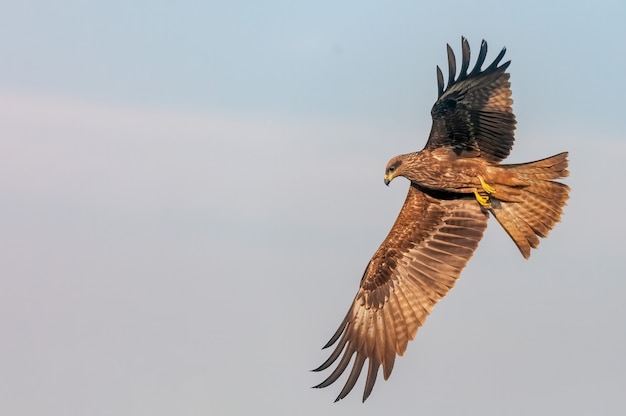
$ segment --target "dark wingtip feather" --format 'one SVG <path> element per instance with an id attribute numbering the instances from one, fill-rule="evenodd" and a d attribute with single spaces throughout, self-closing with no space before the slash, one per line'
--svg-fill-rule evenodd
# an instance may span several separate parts
<path id="1" fill-rule="evenodd" d="M 462 64 L 460 73 L 458 79 L 459 81 L 467 77 L 467 70 L 469 66 L 470 56 L 470 48 L 469 43 L 465 37 L 462 37 Z"/>
<path id="2" fill-rule="evenodd" d="M 329 376 L 323 381 L 319 384 L 312 387 L 317 388 L 323 388 L 328 386 L 335 382 L 343 373 L 347 367 L 352 357 L 353 353 L 348 353 L 346 352 L 340 361 L 337 366 Z"/>
<path id="3" fill-rule="evenodd" d="M 315 372 L 319 372 L 324 370 L 330 366 L 334 361 L 329 362 L 329 360 L 328 360 L 323 363 L 323 364 L 316 368 L 309 371 Z M 315 387 L 317 387 L 316 385 Z"/>
<path id="4" fill-rule="evenodd" d="M 363 367 L 366 358 L 364 354 L 357 353 L 352 369 L 345 384 L 343 388 L 337 397 L 335 402 L 344 398 L 349 394 L 355 385 L 359 377 Z"/>
<path id="5" fill-rule="evenodd" d="M 440 98 L 444 91 L 444 81 L 442 72 L 439 66 L 437 66 L 436 69 L 437 73 L 438 93 L 438 98 L 439 96 Z"/>
<path id="6" fill-rule="evenodd" d="M 456 67 L 456 61 L 455 56 L 453 50 L 450 46 L 451 45 L 447 44 L 448 65 L 449 69 L 448 82 L 447 88 L 448 88 L 455 83 Z"/>
<path id="7" fill-rule="evenodd" d="M 489 66 L 489 67 L 484 70 L 487 71 L 488 71 L 496 69 L 499 63 L 502 59 L 504 56 L 506 52 L 506 47 L 504 47 L 500 52 L 495 59 Z"/>
<path id="8" fill-rule="evenodd" d="M 368 371 L 366 379 L 365 387 L 362 399 L 362 402 L 365 402 L 370 395 L 372 391 L 377 377 L 378 371 L 380 364 L 375 360 L 370 357 L 369 360 Z"/>
<path id="9" fill-rule="evenodd" d="M 322 348 L 322 349 L 326 349 L 333 345 L 336 341 L 337 339 L 334 335 Z"/>
<path id="10" fill-rule="evenodd" d="M 481 70 L 482 64 L 484 63 L 487 53 L 487 43 L 484 39 L 481 41 L 481 45 L 477 61 L 473 69 L 470 74 L 470 75 L 474 75 L 480 72 Z"/>
<path id="11" fill-rule="evenodd" d="M 350 314 L 350 310 L 347 315 L 344 318 L 344 319 L 336 331 L 331 338 L 322 348 L 323 349 L 329 348 L 331 346 L 336 342 L 344 331 L 345 327 L 348 325 L 348 321 Z"/>
<path id="12" fill-rule="evenodd" d="M 323 363 L 318 367 L 310 371 L 315 372 L 319 372 L 324 370 L 328 368 L 335 362 L 338 357 L 341 350 L 335 350 L 335 352 Z"/>
<path id="13" fill-rule="evenodd" d="M 332 353 L 324 363 L 323 363 L 317 368 L 311 371 L 318 372 L 324 370 L 334 363 L 337 359 L 343 350 L 347 342 L 347 337 L 344 336 L 340 342 Z"/>

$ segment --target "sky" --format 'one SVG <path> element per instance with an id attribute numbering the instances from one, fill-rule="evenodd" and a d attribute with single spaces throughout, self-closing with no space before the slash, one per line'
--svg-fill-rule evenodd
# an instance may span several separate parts
<path id="1" fill-rule="evenodd" d="M 0 6 L 0 365 L 0 413 L 15 415 L 89 415 L 366 414 L 398 411 L 434 415 L 623 414 L 626 409 L 626 309 L 623 265 L 626 120 L 622 113 L 626 62 L 626 4 L 622 1 L 476 2 L 345 1 L 115 2 L 59 1 L 4 2 Z M 310 389 L 329 374 L 311 373 L 329 354 L 321 350 L 348 310 L 367 262 L 390 228 L 406 195 L 406 180 L 383 186 L 384 167 L 391 156 L 422 149 L 430 129 L 430 109 L 436 97 L 435 65 L 445 68 L 447 42 L 459 53 L 462 34 L 476 53 L 483 38 L 489 43 L 488 61 L 506 46 L 518 127 L 510 163 L 535 160 L 569 150 L 571 197 L 562 220 L 526 262 L 494 219 L 453 291 L 437 305 L 387 382 L 380 377 L 368 402 L 361 404 L 362 380 L 344 401 L 333 403 L 345 379 L 324 390 Z"/>

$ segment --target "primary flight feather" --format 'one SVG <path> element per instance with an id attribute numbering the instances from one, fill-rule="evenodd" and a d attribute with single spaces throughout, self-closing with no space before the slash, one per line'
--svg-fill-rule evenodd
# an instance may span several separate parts
<path id="1" fill-rule="evenodd" d="M 402 355 L 434 306 L 452 288 L 477 246 L 487 225 L 489 213 L 493 214 L 526 258 L 559 220 L 569 192 L 568 186 L 554 180 L 568 176 L 567 152 L 534 162 L 518 164 L 498 164 L 510 154 L 514 141 L 515 117 L 513 113 L 508 68 L 510 61 L 500 64 L 505 52 L 504 48 L 489 66 L 482 70 L 487 53 L 487 43 L 483 41 L 474 67 L 470 70 L 470 48 L 466 39 L 462 37 L 462 56 L 460 73 L 456 77 L 456 59 L 451 47 L 447 45 L 449 73 L 446 87 L 441 70 L 437 66 L 438 98 L 431 111 L 433 124 L 426 146 L 422 151 L 393 157 L 387 165 L 384 178 L 386 184 L 398 176 L 409 179 L 410 187 L 404 204 L 390 232 L 367 265 L 354 301 L 338 329 L 324 348 L 337 344 L 328 359 L 314 371 L 323 371 L 339 361 L 328 377 L 315 387 L 326 387 L 335 382 L 353 362 L 347 379 L 336 400 L 344 398 L 353 388 L 367 362 L 363 402 L 371 394 L 380 366 L 385 380 L 390 376 L 397 355 Z"/>

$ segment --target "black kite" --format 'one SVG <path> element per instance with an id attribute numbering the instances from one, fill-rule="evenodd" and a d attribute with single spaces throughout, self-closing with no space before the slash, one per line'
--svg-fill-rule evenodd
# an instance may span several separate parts
<path id="1" fill-rule="evenodd" d="M 506 70 L 511 61 L 500 64 L 506 49 L 502 50 L 487 68 L 481 69 L 487 53 L 487 44 L 483 40 L 475 66 L 469 73 L 470 50 L 468 42 L 462 37 L 462 56 L 460 73 L 456 79 L 456 61 L 452 49 L 447 45 L 449 72 L 446 88 L 441 71 L 437 66 L 438 98 L 431 111 L 433 122 L 429 138 L 423 151 L 398 156 L 391 159 L 387 166 L 384 178 L 386 184 L 399 175 L 410 180 L 410 186 L 406 200 L 393 227 L 367 266 L 354 301 L 342 323 L 324 348 L 338 343 L 331 355 L 316 371 L 327 369 L 339 358 L 336 368 L 317 388 L 326 387 L 337 380 L 355 356 L 349 376 L 337 399 L 342 399 L 352 390 L 364 366 L 368 362 L 363 401 L 370 395 L 381 364 L 385 380 L 390 376 L 397 355 L 402 355 L 434 306 L 451 289 L 476 248 L 486 228 L 489 214 L 493 214 L 526 258 L 559 220 L 569 192 L 568 186 L 552 180 L 568 176 L 567 152 L 534 162 L 519 164 L 499 164 L 510 152 L 514 141 L 515 117 L 513 113 L 509 77 Z"/>

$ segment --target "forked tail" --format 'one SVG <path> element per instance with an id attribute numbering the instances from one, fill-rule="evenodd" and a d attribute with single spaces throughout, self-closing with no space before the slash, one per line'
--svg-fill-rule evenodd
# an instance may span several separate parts
<path id="1" fill-rule="evenodd" d="M 506 165 L 500 165 L 524 184 L 508 188 L 508 195 L 515 195 L 514 198 L 499 199 L 499 191 L 493 196 L 491 212 L 513 240 L 525 258 L 530 257 L 530 249 L 538 246 L 540 237 L 546 237 L 550 231 L 560 219 L 563 208 L 569 196 L 569 186 L 553 180 L 568 176 L 568 153 L 564 152 L 545 159 L 529 163 Z"/>

